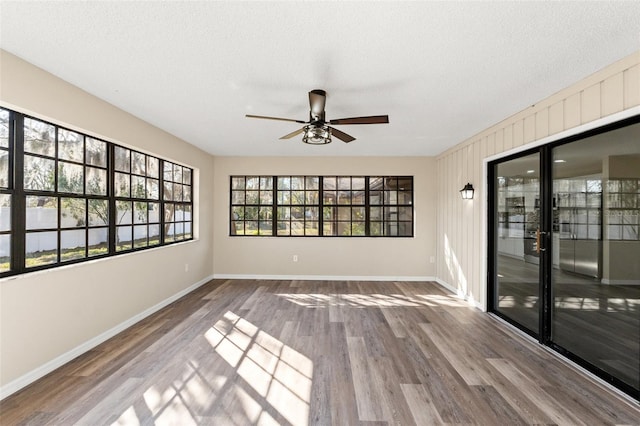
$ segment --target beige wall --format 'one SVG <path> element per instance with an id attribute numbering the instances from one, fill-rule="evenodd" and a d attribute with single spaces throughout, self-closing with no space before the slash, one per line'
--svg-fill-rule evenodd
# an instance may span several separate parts
<path id="1" fill-rule="evenodd" d="M 429 263 L 431 256 L 435 256 L 435 159 L 429 157 L 407 158 L 351 157 L 333 158 L 311 157 L 298 158 L 294 157 L 215 157 L 214 205 L 214 249 L 215 253 L 214 268 L 216 276 L 249 276 L 254 275 L 336 277 L 383 277 L 391 280 L 398 277 L 418 279 L 435 276 L 435 263 Z M 229 175 L 414 175 L 415 238 L 351 238 L 329 237 L 308 238 L 248 237 L 229 237 Z M 291 261 L 294 254 L 298 255 L 299 262 Z"/>
<path id="2" fill-rule="evenodd" d="M 211 276 L 213 272 L 213 232 L 211 223 L 213 196 L 206 183 L 213 182 L 213 157 L 184 142 L 45 72 L 4 51 L 0 51 L 0 104 L 98 137 L 160 156 L 196 168 L 196 179 L 208 189 L 201 192 L 196 202 L 195 219 L 199 228 L 199 240 L 160 248 L 0 280 L 0 383 L 3 387 L 36 370 L 124 322 Z M 189 271 L 185 272 L 185 263 L 189 263 Z"/>
<path id="3" fill-rule="evenodd" d="M 635 111 L 640 103 L 640 51 L 615 63 L 554 95 L 460 143 L 437 157 L 438 194 L 437 205 L 437 249 L 438 253 L 437 274 L 439 281 L 455 289 L 481 308 L 486 306 L 486 221 L 486 173 L 484 167 L 488 158 L 494 158 L 551 141 L 578 129 L 585 128 L 606 121 L 607 117 L 622 116 Z M 462 201 L 457 191 L 467 182 L 473 183 L 476 190 L 474 201 Z"/>

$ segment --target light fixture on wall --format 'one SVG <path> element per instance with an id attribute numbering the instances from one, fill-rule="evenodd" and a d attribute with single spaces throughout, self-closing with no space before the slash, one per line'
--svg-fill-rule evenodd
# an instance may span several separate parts
<path id="1" fill-rule="evenodd" d="M 462 199 L 473 199 L 474 193 L 474 189 L 472 185 L 473 184 L 467 183 L 459 192 L 461 193 Z"/>

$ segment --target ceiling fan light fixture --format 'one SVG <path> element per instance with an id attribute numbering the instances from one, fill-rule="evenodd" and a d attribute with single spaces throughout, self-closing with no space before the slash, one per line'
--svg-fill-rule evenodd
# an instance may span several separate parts
<path id="1" fill-rule="evenodd" d="M 331 143 L 331 129 L 327 126 L 319 126 L 309 125 L 304 127 L 304 131 L 303 142 L 307 144 L 316 145 L 322 145 Z"/>

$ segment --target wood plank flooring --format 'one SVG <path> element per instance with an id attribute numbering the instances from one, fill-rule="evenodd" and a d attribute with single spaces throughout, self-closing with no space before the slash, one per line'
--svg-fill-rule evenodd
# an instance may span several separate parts
<path id="1" fill-rule="evenodd" d="M 620 398 L 490 316 L 468 306 L 432 282 L 379 282 L 214 280 L 17 393 L 0 402 L 0 424 L 5 425 L 379 425 L 477 424 L 482 425 L 561 424 L 605 425 L 612 424 L 640 425 L 640 407 Z"/>

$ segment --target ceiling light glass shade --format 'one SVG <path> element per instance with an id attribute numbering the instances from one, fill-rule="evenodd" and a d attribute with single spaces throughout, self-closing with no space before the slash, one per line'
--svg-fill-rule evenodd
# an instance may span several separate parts
<path id="1" fill-rule="evenodd" d="M 305 126 L 304 128 L 305 132 L 303 138 L 303 142 L 309 144 L 316 145 L 320 145 L 327 144 L 331 142 L 331 134 L 330 129 L 326 126 Z"/>
<path id="2" fill-rule="evenodd" d="M 467 183 L 460 191 L 461 195 L 463 199 L 473 199 L 474 191 L 474 190 L 473 186 L 469 183 Z"/>

